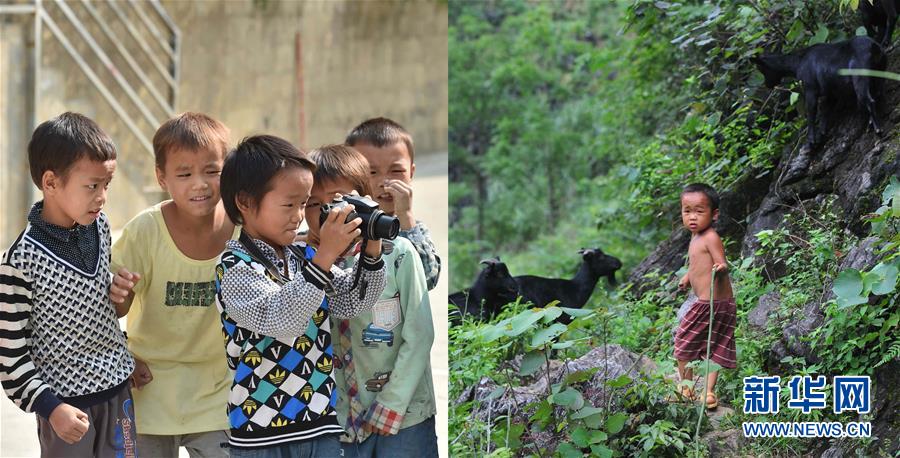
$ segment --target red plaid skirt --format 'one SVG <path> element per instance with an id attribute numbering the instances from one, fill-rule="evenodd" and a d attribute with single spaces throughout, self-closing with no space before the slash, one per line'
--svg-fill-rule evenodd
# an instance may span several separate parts
<path id="1" fill-rule="evenodd" d="M 709 310 L 709 301 L 699 300 L 692 304 L 676 330 L 674 356 L 681 361 L 691 361 L 705 358 L 706 354 L 710 311 Z M 736 352 L 734 336 L 734 331 L 736 324 L 736 307 L 734 299 L 715 300 L 710 359 L 724 368 L 736 368 Z"/>

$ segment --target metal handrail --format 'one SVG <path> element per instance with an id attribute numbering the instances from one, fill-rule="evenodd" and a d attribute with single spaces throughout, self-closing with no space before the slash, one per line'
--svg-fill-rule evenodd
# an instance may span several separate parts
<path id="1" fill-rule="evenodd" d="M 64 0 L 56 0 L 56 3 L 87 44 L 94 52 L 100 60 L 110 71 L 116 81 L 131 101 L 138 109 L 153 129 L 160 124 L 158 119 L 149 111 L 144 103 L 140 99 L 131 86 L 124 78 L 121 73 L 93 37 L 86 29 L 80 20 L 70 8 L 66 4 Z"/>
<path id="2" fill-rule="evenodd" d="M 144 87 L 161 108 L 167 118 L 174 116 L 180 73 L 181 32 L 157 0 L 148 0 L 153 11 L 165 26 L 161 31 L 137 2 L 129 0 L 131 6 L 148 32 L 163 49 L 165 58 L 171 65 L 162 63 L 147 41 L 120 7 L 117 0 L 106 0 L 105 2 L 162 77 L 170 95 L 166 98 L 149 75 L 129 52 L 117 35 L 102 17 L 90 0 L 81 0 L 83 7 L 141 83 L 135 85 L 121 73 L 105 48 L 99 44 L 82 20 L 65 0 L 53 0 L 66 20 L 77 32 L 78 36 L 91 50 L 110 73 L 129 101 L 136 106 L 142 117 L 154 130 L 159 123 L 159 119 L 147 106 L 137 92 L 137 87 Z M 32 4 L 10 4 L 0 5 L 0 14 L 33 14 L 35 18 L 34 29 L 34 55 L 33 128 L 39 123 L 37 109 L 39 105 L 42 50 L 42 26 L 46 26 L 130 131 L 137 139 L 145 151 L 152 154 L 152 145 L 146 133 L 142 131 L 134 119 L 70 40 L 43 5 L 41 0 L 32 0 Z M 171 41 L 167 40 L 165 33 L 171 32 Z"/>
<path id="3" fill-rule="evenodd" d="M 86 10 L 103 32 L 107 38 L 116 48 L 120 55 L 128 64 L 133 73 L 140 79 L 143 85 L 164 111 L 167 117 L 174 117 L 174 107 L 166 101 L 149 79 L 148 75 L 142 70 L 128 51 L 124 47 L 107 24 L 103 21 L 98 12 L 88 0 L 80 0 Z"/>
<path id="4" fill-rule="evenodd" d="M 63 46 L 79 67 L 112 107 L 116 114 L 120 116 L 131 132 L 135 135 L 146 150 L 152 153 L 153 149 L 151 143 L 148 139 L 135 124 L 131 118 L 109 91 L 103 83 L 86 62 L 81 55 L 69 41 L 59 28 L 55 22 L 44 9 L 39 8 L 37 13 L 42 23 L 46 24 L 54 36 Z"/>

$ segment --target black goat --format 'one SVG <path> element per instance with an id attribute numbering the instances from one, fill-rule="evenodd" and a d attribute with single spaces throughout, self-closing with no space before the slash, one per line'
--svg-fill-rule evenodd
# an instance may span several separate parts
<path id="1" fill-rule="evenodd" d="M 593 249 L 583 249 L 578 252 L 582 257 L 582 262 L 575 276 L 570 280 L 555 278 L 548 278 L 529 275 L 518 276 L 514 277 L 519 289 L 519 294 L 523 300 L 538 306 L 543 306 L 555 300 L 559 300 L 559 307 L 582 308 L 590 297 L 600 277 L 606 276 L 611 285 L 616 285 L 615 272 L 622 267 L 620 260 L 604 253 L 600 248 Z M 566 324 L 570 323 L 572 319 L 566 313 L 557 320 Z"/>
<path id="2" fill-rule="evenodd" d="M 867 31 L 868 35 L 874 39 L 886 49 L 890 45 L 893 33 L 898 17 L 898 12 L 900 12 L 900 0 L 875 0 L 870 3 L 870 0 L 860 0 L 858 8 L 862 16 L 862 22 Z"/>
<path id="3" fill-rule="evenodd" d="M 459 292 L 453 293 L 449 296 L 449 303 L 455 305 L 458 309 L 458 313 L 454 313 L 450 318 L 452 324 L 457 325 L 461 323 L 463 316 L 472 315 L 481 320 L 487 320 L 501 311 L 502 306 L 515 301 L 518 296 L 518 288 L 517 284 L 510 274 L 506 265 L 497 257 L 480 261 L 487 266 L 479 274 L 471 288 Z"/>
<path id="4" fill-rule="evenodd" d="M 876 112 L 876 99 L 877 85 L 868 76 L 840 76 L 837 71 L 844 68 L 882 70 L 886 67 L 886 61 L 879 45 L 869 37 L 855 37 L 850 40 L 827 44 L 817 44 L 789 54 L 766 54 L 751 59 L 765 77 L 765 85 L 773 89 L 784 77 L 793 77 L 799 79 L 802 83 L 808 123 L 807 142 L 806 147 L 811 150 L 821 142 L 822 138 L 817 127 L 817 108 L 819 98 L 823 98 L 827 105 L 834 105 L 855 99 L 857 107 L 864 110 L 868 116 L 868 124 L 880 135 L 882 131 Z M 823 135 L 827 128 L 827 118 L 829 113 L 823 113 Z"/>

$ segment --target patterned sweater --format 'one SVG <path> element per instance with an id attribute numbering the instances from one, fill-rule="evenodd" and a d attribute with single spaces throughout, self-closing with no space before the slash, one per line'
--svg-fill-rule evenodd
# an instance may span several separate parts
<path id="1" fill-rule="evenodd" d="M 123 387 L 134 368 L 134 362 L 125 345 L 125 339 L 108 296 L 111 279 L 108 272 L 110 247 L 110 232 L 106 216 L 102 213 L 95 223 L 69 230 L 50 225 L 40 220 L 41 202 L 32 209 L 29 225 L 4 255 L 0 269 L 0 380 L 7 396 L 25 412 L 36 412 L 46 418 L 62 401 L 83 409 L 110 399 Z"/>
<path id="2" fill-rule="evenodd" d="M 401 230 L 399 235 L 411 242 L 419 255 L 425 276 L 428 290 L 432 290 L 438 283 L 441 267 L 441 260 L 437 253 L 435 246 L 431 238 L 430 232 L 424 222 L 417 220 L 415 225 L 410 230 Z"/>
<path id="3" fill-rule="evenodd" d="M 285 260 L 278 259 L 273 248 L 258 239 L 253 241 L 269 262 L 283 272 L 287 262 L 289 280 L 282 285 L 275 281 L 263 265 L 250 257 L 238 240 L 229 240 L 216 268 L 216 300 L 222 319 L 228 364 L 235 373 L 227 408 L 231 429 L 230 445 L 239 448 L 258 448 L 308 439 L 322 435 L 344 432 L 337 420 L 335 409 L 338 394 L 335 387 L 330 317 L 350 318 L 372 307 L 385 287 L 383 259 L 364 257 L 360 285 L 367 284 L 363 299 L 359 295 L 359 288 L 352 289 L 354 271 L 333 267 L 329 273 L 310 262 L 315 252 L 310 246 L 295 245 L 303 250 L 305 259 L 299 259 L 290 249 L 284 249 Z"/>

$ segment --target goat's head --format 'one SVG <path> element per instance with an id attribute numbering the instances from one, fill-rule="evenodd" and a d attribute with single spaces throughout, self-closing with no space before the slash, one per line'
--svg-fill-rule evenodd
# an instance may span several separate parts
<path id="1" fill-rule="evenodd" d="M 511 276 L 507 267 L 498 257 L 486 259 L 480 262 L 486 265 L 479 276 L 479 282 L 485 285 L 486 289 L 486 293 L 492 294 L 498 301 L 505 303 L 514 302 L 518 296 L 518 285 L 515 280 Z"/>
<path id="2" fill-rule="evenodd" d="M 780 66 L 783 56 L 775 54 L 764 54 L 759 56 L 755 56 L 750 59 L 756 66 L 763 75 L 765 79 L 765 85 L 769 88 L 775 88 L 781 81 L 785 75 Z"/>
<path id="3" fill-rule="evenodd" d="M 582 248 L 578 253 L 580 254 L 591 270 L 600 276 L 606 276 L 611 286 L 616 284 L 615 274 L 622 266 L 621 261 L 617 258 L 604 253 L 600 248 L 586 249 Z"/>

